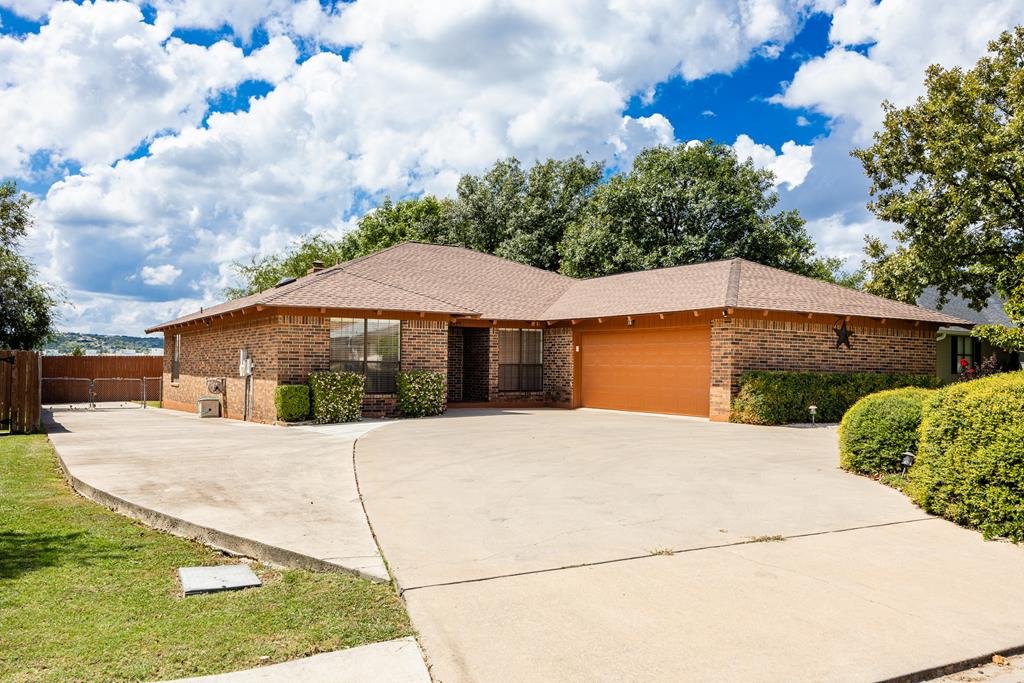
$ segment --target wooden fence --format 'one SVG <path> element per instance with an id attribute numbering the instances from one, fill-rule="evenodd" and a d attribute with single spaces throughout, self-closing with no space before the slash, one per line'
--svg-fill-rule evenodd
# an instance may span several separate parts
<path id="1" fill-rule="evenodd" d="M 48 404 L 122 401 L 160 400 L 160 378 L 163 370 L 163 358 L 159 356 L 45 356 L 42 360 L 42 403 Z"/>
<path id="2" fill-rule="evenodd" d="M 27 433 L 38 431 L 40 427 L 41 403 L 41 369 L 40 356 L 37 352 L 0 350 L 0 430 L 9 429 L 11 433 Z"/>

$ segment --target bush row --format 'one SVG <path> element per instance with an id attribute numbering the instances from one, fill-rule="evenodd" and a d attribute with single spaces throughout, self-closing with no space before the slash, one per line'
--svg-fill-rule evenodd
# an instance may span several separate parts
<path id="1" fill-rule="evenodd" d="M 1000 374 L 931 391 L 915 389 L 882 392 L 860 399 L 846 415 L 840 427 L 840 466 L 861 474 L 882 474 L 899 471 L 903 451 L 916 451 L 918 457 L 910 469 L 903 489 L 923 510 L 980 530 L 986 538 L 1004 537 L 1017 542 L 1024 541 L 1024 371 Z"/>
<path id="2" fill-rule="evenodd" d="M 809 406 L 817 405 L 817 422 L 838 422 L 852 405 L 862 397 L 879 391 L 907 387 L 933 388 L 939 385 L 938 377 L 927 375 L 888 375 L 868 373 L 817 373 L 811 372 L 760 371 L 743 373 L 739 381 L 740 388 L 737 397 L 733 400 L 730 419 L 734 422 L 769 425 L 810 422 Z"/>
<path id="3" fill-rule="evenodd" d="M 278 420 L 289 422 L 301 421 L 311 417 L 317 423 L 355 422 L 361 418 L 364 389 L 364 377 L 360 374 L 348 372 L 314 372 L 309 375 L 308 385 L 278 385 L 275 394 L 275 402 Z M 444 376 L 440 373 L 424 371 L 398 372 L 397 383 L 397 404 L 399 414 L 408 417 L 419 417 L 439 414 L 444 411 L 446 401 Z"/>

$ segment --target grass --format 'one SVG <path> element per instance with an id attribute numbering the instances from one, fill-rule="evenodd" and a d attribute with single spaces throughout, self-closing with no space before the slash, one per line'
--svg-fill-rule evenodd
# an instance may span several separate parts
<path id="1" fill-rule="evenodd" d="M 905 475 L 893 473 L 885 473 L 878 475 L 877 479 L 880 483 L 900 491 L 906 493 L 905 488 L 908 480 Z"/>
<path id="2" fill-rule="evenodd" d="M 176 576 L 177 567 L 231 563 L 239 561 L 193 542 L 158 532 L 73 494 L 57 471 L 55 454 L 45 435 L 15 435 L 0 437 L 0 681 L 95 681 L 158 680 L 231 671 L 413 634 L 408 618 L 392 587 L 341 574 L 274 569 L 254 563 L 253 567 L 265 585 L 257 589 L 182 598 Z"/>
<path id="3" fill-rule="evenodd" d="M 786 540 L 784 535 L 779 534 L 775 534 L 773 535 L 766 535 L 756 536 L 750 537 L 749 542 L 752 543 L 777 542 L 782 542 Z"/>

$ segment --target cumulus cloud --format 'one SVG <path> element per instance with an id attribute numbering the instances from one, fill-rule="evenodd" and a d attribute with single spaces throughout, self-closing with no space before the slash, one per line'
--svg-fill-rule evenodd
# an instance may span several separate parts
<path id="1" fill-rule="evenodd" d="M 0 7 L 4 7 L 12 11 L 13 13 L 25 18 L 33 20 L 38 20 L 45 17 L 50 7 L 54 4 L 54 0 L 5 0 L 0 3 Z"/>
<path id="2" fill-rule="evenodd" d="M 733 148 L 740 159 L 750 158 L 756 167 L 772 171 L 775 175 L 775 186 L 784 186 L 790 190 L 802 184 L 813 165 L 812 161 L 813 145 L 800 145 L 791 140 L 782 145 L 780 153 L 776 153 L 769 145 L 756 143 L 749 135 L 741 134 L 733 144 Z"/>
<path id="3" fill-rule="evenodd" d="M 925 69 L 936 62 L 947 68 L 955 66 L 969 67 L 985 52 L 987 43 L 1008 27 L 1024 22 L 1024 0 L 966 0 L 954 3 L 938 3 L 927 0 L 849 0 L 835 9 L 830 32 L 831 47 L 825 55 L 803 62 L 792 81 L 772 100 L 789 107 L 810 109 L 834 118 L 850 119 L 857 124 L 856 141 L 863 145 L 882 122 L 881 102 L 886 99 L 904 107 L 922 94 Z"/>
<path id="4" fill-rule="evenodd" d="M 163 264 L 156 266 L 145 266 L 141 269 L 140 274 L 144 283 L 148 285 L 159 286 L 171 285 L 179 278 L 183 271 L 172 264 Z"/>
<path id="5" fill-rule="evenodd" d="M 168 25 L 146 23 L 139 9 L 130 3 L 99 0 L 94 4 L 62 3 L 54 7 L 38 34 L 0 37 L 0 61 L 5 67 L 0 87 L 0 128 L 6 132 L 0 139 L 0 175 L 25 174 L 30 158 L 43 152 L 54 165 L 69 159 L 84 165 L 110 164 L 157 134 L 177 131 L 199 124 L 206 111 L 208 97 L 250 78 L 276 82 L 286 77 L 294 66 L 296 51 L 288 37 L 275 37 L 268 45 L 246 57 L 241 49 L 223 41 L 206 48 L 169 37 Z"/>
<path id="6" fill-rule="evenodd" d="M 807 3 L 796 0 L 737 0 L 627 3 L 439 2 L 400 1 L 322 6 L 318 3 L 180 1 L 157 2 L 157 20 L 149 24 L 127 3 L 55 7 L 39 36 L 0 39 L 0 57 L 26 66 L 35 58 L 48 77 L 12 80 L 18 97 L 35 96 L 36 107 L 59 110 L 39 118 L 0 153 L 0 163 L 23 167 L 27 157 L 42 150 L 85 163 L 82 171 L 53 184 L 39 208 L 39 228 L 32 247 L 45 272 L 89 300 L 88 315 L 101 316 L 104 297 L 123 322 L 131 300 L 149 324 L 166 317 L 174 302 L 209 303 L 232 281 L 231 262 L 278 251 L 297 235 L 316 230 L 340 234 L 385 194 L 452 193 L 460 173 L 481 171 L 498 158 L 514 154 L 524 161 L 584 153 L 625 168 L 642 147 L 674 141 L 673 125 L 661 114 L 633 118 L 623 113 L 630 99 L 677 75 L 689 80 L 734 69 L 764 45 L 781 45 L 791 39 Z M 217 27 L 226 22 L 241 36 L 260 24 L 277 38 L 249 56 L 227 43 L 205 48 L 169 38 L 172 27 Z M 248 110 L 205 115 L 207 98 L 248 78 L 260 78 L 276 85 L 267 95 L 250 100 Z M 798 183 L 800 147 L 785 148 L 773 162 L 786 183 Z M 351 48 L 344 55 L 322 51 L 297 64 L 292 41 L 285 34 L 309 44 Z M 149 140 L 148 154 L 136 159 L 122 158 L 142 140 Z M 147 302 L 157 284 L 170 301 L 153 308 Z M 69 79 L 73 62 L 82 72 Z"/>

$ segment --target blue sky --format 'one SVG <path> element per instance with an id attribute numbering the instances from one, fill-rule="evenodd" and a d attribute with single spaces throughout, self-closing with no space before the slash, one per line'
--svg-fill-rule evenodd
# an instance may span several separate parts
<path id="1" fill-rule="evenodd" d="M 235 277 L 231 264 L 281 250 L 299 235 L 314 231 L 340 236 L 385 196 L 452 193 L 460 173 L 481 171 L 498 158 L 513 154 L 524 161 L 582 153 L 624 170 L 643 147 L 713 138 L 776 173 L 781 207 L 800 210 L 821 252 L 857 263 L 864 234 L 889 234 L 866 210 L 867 184 L 849 150 L 870 142 L 885 98 L 904 105 L 918 95 L 927 64 L 972 65 L 998 31 L 1024 20 L 1024 0 L 964 0 L 939 4 L 924 0 L 682 0 L 676 3 L 610 2 L 537 3 L 526 0 L 424 1 L 159 0 L 155 3 L 0 0 L 0 130 L 0 177 L 14 179 L 36 198 L 37 226 L 26 248 L 45 278 L 66 290 L 72 303 L 62 311 L 62 329 L 126 334 L 216 301 Z"/>

